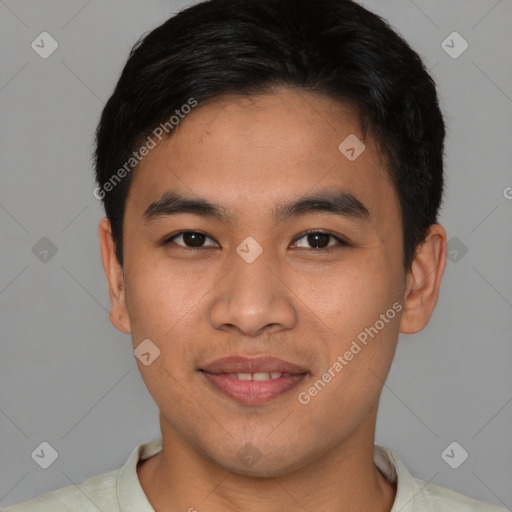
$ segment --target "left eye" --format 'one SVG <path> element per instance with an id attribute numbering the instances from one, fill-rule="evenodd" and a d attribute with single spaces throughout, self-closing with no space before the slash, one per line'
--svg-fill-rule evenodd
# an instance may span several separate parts
<path id="1" fill-rule="evenodd" d="M 338 245 L 345 246 L 348 244 L 332 234 L 318 231 L 315 231 L 304 234 L 294 243 L 296 244 L 304 239 L 306 244 L 310 244 L 313 248 L 318 249 L 325 249 L 334 245 Z M 329 240 L 337 242 L 333 244 L 329 243 Z M 308 247 L 304 245 L 297 245 L 300 247 Z"/>

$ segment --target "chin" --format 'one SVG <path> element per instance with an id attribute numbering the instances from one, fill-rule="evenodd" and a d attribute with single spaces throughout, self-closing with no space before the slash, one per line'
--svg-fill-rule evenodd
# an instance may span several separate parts
<path id="1" fill-rule="evenodd" d="M 237 460 L 233 460 L 230 464 L 220 466 L 225 470 L 237 475 L 253 478 L 274 478 L 289 474 L 302 467 L 299 463 L 283 466 L 282 461 L 279 463 L 272 463 L 268 461 L 266 463 L 260 462 L 251 467 L 242 464 Z"/>
<path id="2" fill-rule="evenodd" d="M 296 450 L 286 449 L 283 447 L 267 447 L 260 450 L 251 443 L 247 443 L 235 453 L 229 453 L 230 457 L 226 458 L 226 450 L 222 457 L 214 458 L 213 462 L 224 470 L 237 475 L 255 478 L 264 478 L 277 477 L 292 473 L 307 464 L 306 457 L 298 459 Z"/>

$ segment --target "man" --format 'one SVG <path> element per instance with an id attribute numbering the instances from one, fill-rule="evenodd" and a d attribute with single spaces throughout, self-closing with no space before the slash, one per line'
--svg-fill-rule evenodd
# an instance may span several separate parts
<path id="1" fill-rule="evenodd" d="M 121 468 L 8 509 L 14 511 L 285 511 L 494 511 L 498 508 L 412 477 L 393 450 L 373 445 L 379 399 L 401 333 L 414 334 L 425 327 L 435 307 L 446 262 L 446 232 L 436 219 L 442 198 L 444 125 L 434 84 L 418 55 L 381 19 L 350 0 L 213 0 L 191 7 L 164 23 L 135 47 L 103 112 L 97 134 L 95 195 L 103 200 L 107 216 L 99 225 L 103 264 L 109 285 L 112 323 L 122 332 L 131 334 L 140 372 L 159 409 L 162 439 L 140 444 Z"/>

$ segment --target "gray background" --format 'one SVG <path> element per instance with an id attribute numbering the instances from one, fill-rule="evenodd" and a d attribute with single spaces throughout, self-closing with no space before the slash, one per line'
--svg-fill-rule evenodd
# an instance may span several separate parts
<path id="1" fill-rule="evenodd" d="M 0 265 L 0 505 L 9 505 L 121 466 L 138 443 L 159 436 L 157 409 L 138 375 L 129 337 L 112 328 L 108 318 L 109 301 L 97 239 L 97 224 L 104 212 L 92 193 L 94 186 L 91 163 L 93 135 L 103 104 L 110 95 L 132 45 L 141 34 L 155 27 L 187 3 L 159 0 L 132 1 L 66 0 L 0 0 L 0 106 L 1 112 Z M 512 303 L 511 240 L 512 188 L 512 61 L 512 0 L 433 1 L 419 0 L 374 0 L 361 3 L 386 18 L 421 54 L 436 81 L 448 127 L 446 154 L 447 191 L 441 221 L 448 231 L 451 252 L 436 312 L 424 332 L 414 336 L 403 336 L 382 396 L 376 443 L 395 449 L 415 476 L 502 506 L 511 507 L 512 443 L 512 386 L 511 361 Z M 31 453 L 44 440 L 58 450 L 58 459 L 45 471 L 32 460 Z M 50 32 L 60 46 L 48 59 L 42 59 L 30 46 L 42 31 Z M 454 440 L 470 454 L 458 470 L 449 467 L 440 454 Z M 455 60 L 440 45 L 455 30 L 469 43 L 469 48 Z M 36 253 L 31 249 L 44 236 L 57 247 L 56 255 Z"/>

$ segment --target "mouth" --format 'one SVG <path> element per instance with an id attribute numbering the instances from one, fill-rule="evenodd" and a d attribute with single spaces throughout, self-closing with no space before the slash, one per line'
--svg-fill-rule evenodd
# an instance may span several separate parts
<path id="1" fill-rule="evenodd" d="M 199 370 L 214 390 L 237 402 L 249 405 L 257 405 L 265 403 L 282 395 L 298 385 L 305 377 L 309 373 L 307 369 L 295 364 L 273 357 L 265 357 L 251 358 L 234 356 L 215 360 Z"/>

